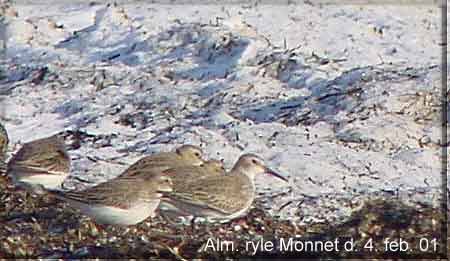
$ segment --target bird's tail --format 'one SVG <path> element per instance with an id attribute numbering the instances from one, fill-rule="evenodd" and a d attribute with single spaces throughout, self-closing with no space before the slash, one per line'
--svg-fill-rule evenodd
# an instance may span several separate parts
<path id="1" fill-rule="evenodd" d="M 20 185 L 22 186 L 28 190 L 33 192 L 34 193 L 38 195 L 52 195 L 52 192 L 48 189 L 46 189 L 43 185 L 39 184 L 34 184 L 24 183 Z"/>

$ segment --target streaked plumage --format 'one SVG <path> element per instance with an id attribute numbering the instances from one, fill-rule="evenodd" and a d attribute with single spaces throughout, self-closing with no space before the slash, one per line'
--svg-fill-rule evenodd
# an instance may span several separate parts
<path id="1" fill-rule="evenodd" d="M 243 215 L 250 207 L 254 199 L 255 190 L 254 177 L 259 174 L 266 173 L 276 176 L 286 181 L 286 179 L 270 169 L 264 166 L 261 159 L 255 155 L 251 154 L 246 154 L 241 156 L 231 171 L 226 175 L 210 175 L 199 179 L 187 181 L 183 186 L 177 189 L 176 182 L 174 182 L 174 191 L 165 194 L 165 196 L 162 200 L 165 204 L 169 205 L 172 211 L 175 209 L 179 211 L 181 215 L 189 215 L 229 220 Z"/>
<path id="2" fill-rule="evenodd" d="M 178 191 L 182 187 L 183 187 L 191 181 L 197 180 L 209 176 L 218 176 L 224 174 L 226 172 L 221 161 L 215 160 L 209 160 L 198 166 L 186 166 L 174 168 L 169 169 L 164 171 L 163 173 L 171 178 L 173 182 L 174 191 Z"/>
<path id="3" fill-rule="evenodd" d="M 32 187 L 35 185 L 41 185 L 47 189 L 53 189 L 61 186 L 62 183 L 69 174 L 70 170 L 70 158 L 66 150 L 64 142 L 61 138 L 56 135 L 50 137 L 36 140 L 26 143 L 22 147 L 9 161 L 7 165 L 7 172 L 15 184 L 24 186 L 28 188 Z"/>
<path id="4" fill-rule="evenodd" d="M 224 167 L 222 162 L 217 160 L 210 160 L 205 162 L 199 166 L 188 166 L 169 169 L 163 172 L 163 174 L 171 178 L 173 185 L 173 192 L 182 192 L 189 189 L 190 183 L 208 176 L 216 176 L 225 175 L 226 171 Z M 177 208 L 173 209 L 172 205 L 165 202 L 161 202 L 160 208 L 164 213 L 165 216 L 176 216 Z"/>
<path id="5" fill-rule="evenodd" d="M 83 191 L 71 191 L 67 192 L 53 191 L 50 193 L 65 201 L 71 206 L 79 210 L 84 214 L 90 217 L 96 222 L 100 224 L 125 225 L 124 226 L 137 224 L 147 218 L 155 216 L 155 211 L 159 204 L 162 191 L 168 192 L 172 190 L 171 179 L 161 174 L 154 174 L 143 177 L 130 177 L 116 178 L 87 189 Z"/>
<path id="6" fill-rule="evenodd" d="M 165 152 L 159 153 L 142 158 L 133 164 L 126 170 L 121 174 L 117 177 L 129 177 L 143 175 L 148 175 L 156 172 L 160 172 L 168 169 L 192 165 L 192 166 L 199 165 L 203 164 L 202 155 L 202 151 L 199 147 L 191 145 L 184 145 L 171 152 Z"/>
<path id="7" fill-rule="evenodd" d="M 199 166 L 203 166 L 207 172 L 207 175 L 221 175 L 226 173 L 226 171 L 224 167 L 223 162 L 215 159 L 211 159 Z"/>

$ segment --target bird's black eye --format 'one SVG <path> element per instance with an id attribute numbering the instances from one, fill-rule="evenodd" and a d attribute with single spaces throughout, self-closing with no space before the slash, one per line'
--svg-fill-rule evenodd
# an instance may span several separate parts
<path id="1" fill-rule="evenodd" d="M 197 152 L 193 154 L 197 157 L 200 157 L 201 156 L 200 153 Z"/>
<path id="2" fill-rule="evenodd" d="M 259 163 L 254 159 L 252 159 L 252 163 L 255 164 Z"/>

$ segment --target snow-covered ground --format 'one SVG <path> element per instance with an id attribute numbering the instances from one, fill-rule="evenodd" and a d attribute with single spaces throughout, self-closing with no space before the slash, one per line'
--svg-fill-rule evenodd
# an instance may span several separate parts
<path id="1" fill-rule="evenodd" d="M 64 130 L 80 130 L 88 134 L 79 147 L 70 151 L 73 161 L 72 175 L 66 183 L 68 189 L 91 185 L 114 177 L 143 155 L 168 150 L 185 143 L 201 145 L 208 157 L 223 159 L 228 169 L 243 152 L 253 152 L 264 158 L 268 164 L 290 178 L 290 185 L 265 176 L 258 178 L 259 202 L 273 214 L 300 222 L 314 222 L 346 217 L 361 201 L 378 196 L 403 198 L 408 201 L 438 204 L 441 183 L 440 114 L 441 63 L 440 8 L 430 5 L 299 5 L 168 5 L 136 4 L 122 5 L 54 4 L 19 4 L 4 10 L 6 17 L 0 33 L 6 43 L 0 67 L 1 120 L 8 130 L 12 144 L 10 154 L 20 147 L 20 143 L 48 136 Z M 83 184 L 81 179 L 92 183 Z"/>

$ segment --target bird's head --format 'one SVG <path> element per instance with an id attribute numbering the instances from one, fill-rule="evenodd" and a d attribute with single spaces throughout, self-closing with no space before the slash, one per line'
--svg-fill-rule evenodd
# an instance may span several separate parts
<path id="1" fill-rule="evenodd" d="M 263 174 L 265 173 L 276 177 L 282 180 L 287 182 L 288 180 L 284 177 L 275 171 L 266 166 L 261 158 L 253 154 L 243 154 L 238 160 L 233 169 L 233 170 L 241 172 L 252 178 L 258 175 Z"/>
<path id="2" fill-rule="evenodd" d="M 214 159 L 211 159 L 202 164 L 202 165 L 206 170 L 214 172 L 223 172 L 227 171 L 225 169 L 222 161 Z"/>
<path id="3" fill-rule="evenodd" d="M 192 165 L 200 165 L 204 162 L 202 158 L 203 153 L 201 149 L 199 147 L 192 145 L 184 145 L 176 149 L 176 153 L 188 162 L 192 163 Z"/>

